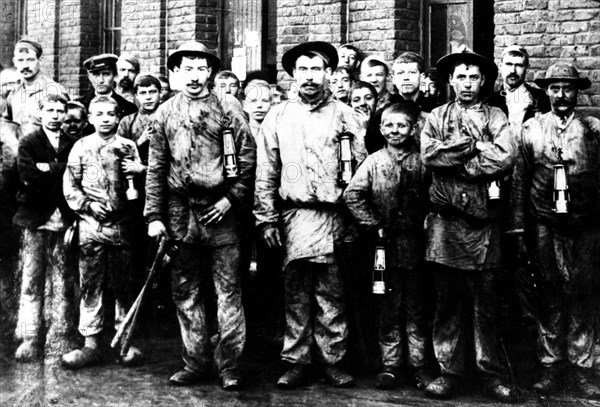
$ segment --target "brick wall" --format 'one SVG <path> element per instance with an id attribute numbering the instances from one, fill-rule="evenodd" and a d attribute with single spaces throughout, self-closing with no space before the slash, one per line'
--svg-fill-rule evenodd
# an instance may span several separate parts
<path id="1" fill-rule="evenodd" d="M 287 74 L 282 70 L 281 59 L 284 53 L 293 46 L 306 41 L 327 41 L 336 46 L 346 42 L 346 13 L 347 5 L 346 0 L 277 0 L 277 58 L 278 80 L 289 78 Z"/>
<path id="2" fill-rule="evenodd" d="M 420 52 L 420 34 L 419 30 L 420 12 L 420 3 L 416 0 L 349 0 L 349 27 L 348 42 L 353 44 L 367 54 L 376 54 L 391 62 L 400 52 L 410 50 Z"/>
<path id="3" fill-rule="evenodd" d="M 579 100 L 582 109 L 600 118 L 600 2 L 591 0 L 495 0 L 495 54 L 498 63 L 503 48 L 509 45 L 516 44 L 524 46 L 531 55 L 531 67 L 528 73 L 528 81 L 543 76 L 547 68 L 556 61 L 572 62 L 579 68 L 580 72 L 592 80 L 592 87 L 581 94 Z"/>
<path id="4" fill-rule="evenodd" d="M 43 49 L 41 64 L 41 70 L 47 76 L 57 80 L 58 78 L 58 45 L 57 41 L 58 37 L 58 24 L 59 10 L 57 2 L 53 1 L 39 0 L 27 0 L 27 35 L 40 43 Z"/>

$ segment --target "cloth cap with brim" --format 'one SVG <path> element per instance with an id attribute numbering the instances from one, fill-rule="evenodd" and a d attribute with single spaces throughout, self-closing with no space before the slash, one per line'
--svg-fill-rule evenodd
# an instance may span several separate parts
<path id="1" fill-rule="evenodd" d="M 505 48 L 502 53 L 502 57 L 510 53 L 515 53 L 520 55 L 528 60 L 529 59 L 529 55 L 526 49 L 517 45 L 512 45 Z"/>
<path id="2" fill-rule="evenodd" d="M 291 76 L 293 76 L 293 71 L 295 67 L 296 60 L 303 54 L 309 52 L 313 52 L 323 58 L 327 66 L 334 70 L 336 69 L 339 61 L 337 51 L 333 45 L 329 43 L 320 41 L 315 41 L 311 42 L 305 42 L 294 47 L 285 52 L 282 58 L 282 65 L 285 71 Z"/>
<path id="3" fill-rule="evenodd" d="M 116 72 L 116 63 L 118 59 L 117 55 L 111 54 L 102 54 L 100 55 L 92 56 L 84 61 L 83 64 L 84 68 L 89 72 L 95 72 L 100 71 L 105 69 L 109 69 Z"/>
<path id="4" fill-rule="evenodd" d="M 591 81 L 587 78 L 581 77 L 577 69 L 572 64 L 561 62 L 554 64 L 548 68 L 544 78 L 539 78 L 534 81 L 539 87 L 544 89 L 554 82 L 564 81 L 573 83 L 581 90 L 588 89 L 591 85 Z"/>
<path id="5" fill-rule="evenodd" d="M 39 43 L 32 39 L 27 37 L 23 37 L 16 43 L 15 48 L 16 49 L 23 47 L 29 48 L 30 49 L 34 51 L 38 57 L 42 55 L 43 49 L 42 51 L 42 47 Z"/>
<path id="6" fill-rule="evenodd" d="M 221 63 L 220 59 L 215 55 L 203 44 L 196 41 L 189 41 L 180 45 L 178 49 L 169 56 L 167 62 L 167 68 L 172 71 L 174 70 L 175 66 L 179 63 L 181 58 L 185 56 L 193 56 L 206 58 L 208 66 L 212 68 L 213 73 L 218 71 L 220 69 Z"/>
<path id="7" fill-rule="evenodd" d="M 479 67 L 486 79 L 486 83 L 492 83 L 496 80 L 498 73 L 498 69 L 495 63 L 491 60 L 481 55 L 468 50 L 457 53 L 452 53 L 444 56 L 437 61 L 436 68 L 439 75 L 446 81 L 448 81 L 450 74 L 455 66 L 459 64 L 475 65 Z"/>

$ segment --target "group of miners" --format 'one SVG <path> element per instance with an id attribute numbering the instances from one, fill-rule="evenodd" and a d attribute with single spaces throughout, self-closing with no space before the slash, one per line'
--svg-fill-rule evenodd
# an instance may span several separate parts
<path id="1" fill-rule="evenodd" d="M 275 267 L 283 279 L 285 324 L 281 359 L 287 366 L 276 386 L 288 390 L 307 382 L 315 366 L 329 385 L 346 388 L 355 382 L 343 365 L 352 331 L 364 329 L 351 316 L 357 313 L 351 275 L 367 274 L 377 301 L 379 367 L 375 387 L 389 390 L 407 380 L 434 399 L 455 396 L 469 373 L 469 360 L 490 397 L 502 402 L 516 401 L 517 393 L 509 378 L 495 327 L 502 281 L 508 279 L 519 302 L 520 318 L 533 327 L 541 373 L 532 390 L 547 395 L 563 383 L 566 373 L 582 396 L 600 399 L 598 368 L 600 261 L 600 120 L 575 110 L 579 93 L 592 85 L 571 63 L 556 62 L 531 86 L 525 82 L 530 59 L 526 48 L 514 45 L 503 50 L 499 65 L 467 48 L 437 60 L 436 75 L 429 74 L 421 55 L 404 51 L 390 64 L 376 56 L 365 57 L 350 43 L 337 48 L 326 42 L 306 42 L 286 50 L 280 64 L 293 80 L 286 93 L 260 72 L 249 73 L 242 86 L 235 73 L 221 69 L 221 60 L 200 42 L 185 42 L 167 58 L 167 69 L 179 88 L 173 93 L 168 77 L 140 72 L 140 62 L 131 55 L 100 54 L 85 61 L 91 92 L 72 102 L 65 87 L 41 73 L 42 46 L 28 37 L 14 46 L 14 69 L 2 71 L 0 211 L 3 280 L 17 241 L 20 290 L 16 328 L 18 361 L 32 361 L 49 352 L 58 352 L 65 368 L 78 369 L 103 360 L 102 336 L 109 314 L 106 291 L 114 298 L 114 323 L 117 330 L 126 317 L 146 268 L 146 253 L 151 242 L 167 237 L 178 246 L 170 265 L 170 285 L 183 345 L 183 368 L 169 378 L 173 385 L 190 385 L 207 380 L 215 364 L 222 389 L 235 390 L 243 386 L 240 363 L 246 341 L 246 322 L 241 283 L 253 257 L 259 264 L 271 253 L 280 253 L 283 261 Z M 139 364 L 145 355 L 136 346 L 128 346 L 118 357 L 123 366 Z M 216 296 L 216 344 L 211 345 L 207 300 Z M 440 94 L 444 87 L 437 78 L 450 83 L 451 101 L 443 104 Z M 502 82 L 486 95 L 500 71 Z"/>

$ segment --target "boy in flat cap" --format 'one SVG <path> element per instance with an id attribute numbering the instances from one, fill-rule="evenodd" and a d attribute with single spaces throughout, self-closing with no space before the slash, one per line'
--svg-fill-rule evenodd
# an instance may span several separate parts
<path id="1" fill-rule="evenodd" d="M 131 55 L 124 54 L 119 56 L 117 63 L 117 71 L 116 86 L 117 84 L 116 92 L 128 101 L 132 103 L 136 102 L 134 87 L 135 80 L 140 71 L 140 64 L 137 58 Z"/>
<path id="2" fill-rule="evenodd" d="M 545 90 L 550 99 L 551 111 L 528 121 L 523 125 L 517 162 L 513 177 L 510 232 L 517 236 L 520 255 L 536 267 L 541 280 L 537 287 L 540 299 L 538 325 L 538 357 L 543 368 L 542 377 L 533 387 L 536 392 L 546 394 L 557 389 L 567 368 L 578 390 L 586 397 L 600 399 L 599 378 L 593 372 L 595 338 L 597 338 L 598 292 L 600 288 L 600 169 L 599 155 L 600 120 L 577 112 L 575 108 L 579 91 L 591 87 L 590 80 L 581 76 L 573 65 L 560 62 L 549 67 L 544 77 L 534 82 Z M 557 189 L 568 190 L 567 199 L 557 199 Z M 529 241 L 524 238 L 525 227 L 531 225 L 531 233 Z"/>
<path id="3" fill-rule="evenodd" d="M 16 122 L 21 125 L 21 130 L 23 135 L 27 135 L 40 128 L 41 124 L 39 103 L 41 99 L 46 97 L 51 94 L 57 95 L 61 95 L 68 100 L 69 98 L 67 91 L 63 86 L 44 75 L 41 71 L 42 48 L 40 44 L 29 38 L 23 38 L 15 44 L 13 62 L 15 67 L 21 76 L 21 80 L 16 90 L 10 93 L 8 97 L 8 118 Z"/>
<path id="4" fill-rule="evenodd" d="M 506 116 L 501 110 L 481 103 L 479 95 L 483 82 L 496 80 L 497 71 L 495 64 L 481 55 L 470 52 L 448 54 L 437 62 L 438 72 L 448 78 L 456 94 L 456 99 L 433 110 L 427 119 L 421 135 L 421 151 L 423 163 L 432 173 L 432 184 L 430 190 L 430 212 L 426 219 L 426 233 L 427 239 L 426 260 L 432 263 L 438 300 L 433 325 L 433 341 L 435 353 L 442 375 L 426 388 L 426 395 L 437 398 L 448 398 L 455 392 L 465 373 L 467 335 L 472 332 L 475 349 L 476 368 L 490 396 L 502 402 L 511 402 L 514 397 L 513 391 L 504 384 L 504 369 L 500 362 L 497 350 L 494 322 L 495 314 L 496 282 L 500 268 L 500 201 L 494 192 L 495 182 L 511 171 L 515 163 L 516 147 Z M 469 312 L 470 318 L 463 318 L 463 312 Z M 472 329 L 467 325 L 467 321 L 472 321 Z"/>
<path id="5" fill-rule="evenodd" d="M 88 110 L 91 100 L 98 96 L 105 96 L 110 97 L 117 102 L 117 114 L 120 119 L 139 110 L 137 106 L 124 98 L 114 90 L 117 73 L 117 64 L 118 57 L 113 54 L 101 54 L 85 60 L 83 64 L 88 72 L 88 78 L 92 86 L 88 93 L 78 99 Z M 85 133 L 90 135 L 94 131 L 93 126 L 89 126 Z"/>
<path id="6" fill-rule="evenodd" d="M 217 316 L 219 332 L 214 358 L 223 390 L 235 390 L 241 387 L 240 358 L 244 348 L 246 336 L 245 318 L 241 300 L 239 216 L 251 205 L 253 176 L 255 169 L 255 145 L 240 102 L 231 95 L 225 94 L 221 99 L 207 88 L 208 79 L 220 66 L 220 60 L 201 43 L 191 41 L 183 44 L 168 58 L 167 66 L 180 80 L 182 91 L 161 105 L 156 114 L 154 124 L 155 131 L 150 140 L 150 156 L 146 182 L 146 203 L 144 213 L 148 223 L 148 235 L 155 238 L 166 234 L 178 242 L 179 250 L 172 260 L 171 287 L 182 335 L 184 368 L 169 378 L 174 385 L 190 385 L 206 379 L 210 376 L 212 359 L 202 287 L 209 283 L 211 272 L 217 298 Z M 224 132 L 229 128 L 237 154 L 238 177 L 226 178 L 224 171 Z"/>
<path id="7" fill-rule="evenodd" d="M 340 369 L 339 364 L 346 352 L 348 332 L 346 319 L 342 271 L 334 247 L 338 242 L 352 240 L 355 231 L 350 217 L 344 209 L 342 195 L 344 189 L 336 183 L 338 167 L 338 147 L 342 133 L 351 133 L 351 150 L 355 160 L 360 163 L 366 156 L 364 145 L 364 131 L 350 107 L 333 99 L 326 77 L 338 64 L 337 50 L 330 44 L 323 42 L 307 42 L 292 48 L 283 55 L 282 64 L 287 73 L 294 77 L 299 88 L 298 98 L 274 106 L 264 119 L 257 142 L 257 173 L 255 187 L 255 214 L 262 239 L 269 248 L 283 248 L 284 254 L 286 308 L 286 329 L 283 349 L 281 353 L 282 360 L 290 364 L 289 369 L 277 382 L 279 388 L 295 388 L 306 379 L 310 365 L 316 362 L 322 365 L 325 377 L 330 384 L 337 387 L 351 386 L 354 378 Z M 315 310 L 314 303 L 320 304 Z"/>

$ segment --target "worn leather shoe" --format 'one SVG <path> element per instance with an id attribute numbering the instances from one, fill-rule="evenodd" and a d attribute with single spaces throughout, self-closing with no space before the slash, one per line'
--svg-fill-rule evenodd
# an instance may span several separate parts
<path id="1" fill-rule="evenodd" d="M 84 346 L 83 348 L 74 350 L 62 356 L 62 362 L 64 367 L 71 369 L 77 369 L 86 366 L 90 366 L 96 364 L 100 362 L 100 352 L 96 349 Z"/>
<path id="2" fill-rule="evenodd" d="M 169 382 L 174 385 L 181 386 L 186 386 L 194 384 L 199 382 L 203 380 L 205 376 L 195 372 L 190 371 L 184 368 L 184 369 L 176 373 L 170 377 Z"/>
<path id="3" fill-rule="evenodd" d="M 456 392 L 459 385 L 459 378 L 455 376 L 451 375 L 442 375 L 428 385 L 425 389 L 425 395 L 432 398 L 441 399 L 448 399 Z"/>
<path id="4" fill-rule="evenodd" d="M 35 361 L 40 359 L 41 355 L 40 342 L 34 339 L 25 339 L 18 347 L 15 353 L 15 359 L 19 362 L 27 363 Z"/>
<path id="5" fill-rule="evenodd" d="M 236 373 L 226 372 L 221 377 L 221 385 L 223 390 L 230 391 L 236 391 L 241 389 L 241 379 Z"/>
<path id="6" fill-rule="evenodd" d="M 434 375 L 426 369 L 419 369 L 412 375 L 412 384 L 419 390 L 425 390 L 427 386 L 435 380 Z"/>
<path id="7" fill-rule="evenodd" d="M 539 381 L 532 385 L 533 391 L 539 394 L 546 395 L 550 394 L 558 386 L 559 380 L 559 369 L 552 367 L 554 368 L 543 368 L 542 375 Z"/>
<path id="8" fill-rule="evenodd" d="M 376 388 L 386 390 L 392 389 L 400 384 L 400 374 L 397 368 L 390 367 L 384 367 L 381 372 L 377 375 L 376 380 Z"/>
<path id="9" fill-rule="evenodd" d="M 510 403 L 515 402 L 517 398 L 514 390 L 509 387 L 500 380 L 496 379 L 489 382 L 486 386 L 486 391 L 489 396 L 500 402 L 506 403 Z"/>
<path id="10" fill-rule="evenodd" d="M 333 366 L 325 366 L 323 373 L 326 380 L 331 386 L 343 388 L 350 387 L 354 385 L 354 380 L 352 376 L 346 373 L 337 367 Z"/>
<path id="11" fill-rule="evenodd" d="M 308 376 L 308 366 L 305 365 L 295 364 L 280 377 L 277 382 L 277 387 L 281 389 L 294 389 L 304 382 Z"/>
<path id="12" fill-rule="evenodd" d="M 577 388 L 582 395 L 587 398 L 590 399 L 600 400 L 600 386 L 597 384 L 600 380 L 595 377 L 595 373 L 590 369 L 582 369 L 580 368 L 575 371 L 574 379 L 574 383 Z"/>

